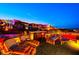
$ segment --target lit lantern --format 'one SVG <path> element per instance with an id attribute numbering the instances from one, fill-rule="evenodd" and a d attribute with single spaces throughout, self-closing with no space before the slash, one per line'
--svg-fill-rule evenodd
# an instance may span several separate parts
<path id="1" fill-rule="evenodd" d="M 34 32 L 30 32 L 30 40 L 33 40 L 34 38 Z"/>
<path id="2" fill-rule="evenodd" d="M 17 43 L 20 43 L 21 41 L 19 37 L 15 38 L 14 38 Z"/>
<path id="3" fill-rule="evenodd" d="M 25 37 L 27 34 L 27 32 L 25 30 L 24 33 Z"/>
<path id="4" fill-rule="evenodd" d="M 44 33 L 42 31 L 41 35 L 44 36 Z"/>

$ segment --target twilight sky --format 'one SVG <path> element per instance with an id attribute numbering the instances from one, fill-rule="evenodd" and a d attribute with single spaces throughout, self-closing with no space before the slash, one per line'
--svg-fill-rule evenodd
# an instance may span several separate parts
<path id="1" fill-rule="evenodd" d="M 66 3 L 68 4 L 64 3 L 63 4 L 61 3 L 56 3 L 58 4 L 54 3 L 50 3 L 52 4 L 46 3 L 43 4 L 37 3 L 38 4 L 34 3 L 24 3 L 26 4 L 22 3 L 24 4 L 21 3 L 17 4 L 19 3 L 11 4 L 13 3 L 8 4 L 7 2 L 7 4 L 3 3 L 5 4 L 0 4 L 0 18 L 9 19 L 17 19 L 28 22 L 40 23 L 45 24 L 51 24 L 51 25 L 56 27 L 59 28 L 75 29 L 79 29 L 79 4 L 73 4 L 69 3 L 71 4 Z"/>

